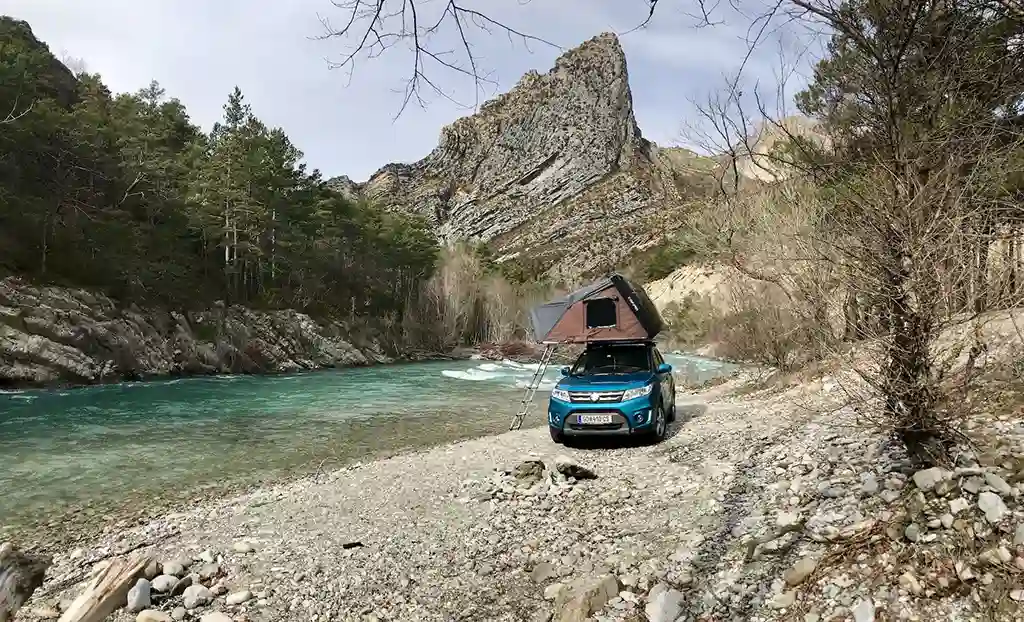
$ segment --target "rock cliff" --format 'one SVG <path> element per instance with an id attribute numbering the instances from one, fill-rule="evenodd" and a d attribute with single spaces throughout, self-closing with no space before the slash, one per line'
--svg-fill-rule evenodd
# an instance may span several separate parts
<path id="1" fill-rule="evenodd" d="M 635 119 L 625 56 L 616 36 L 606 32 L 563 54 L 548 73 L 527 72 L 513 89 L 484 104 L 478 113 L 461 119 L 442 129 L 437 148 L 415 164 L 387 164 L 363 184 L 353 184 L 346 178 L 337 178 L 336 185 L 390 208 L 417 212 L 430 218 L 443 241 L 473 239 L 489 241 L 503 260 L 528 257 L 536 267 L 556 278 L 569 281 L 609 269 L 635 248 L 655 244 L 662 230 L 673 223 L 671 211 L 683 205 L 695 187 L 694 178 L 704 177 L 714 162 L 683 149 L 664 149 L 644 139 Z"/>
<path id="2" fill-rule="evenodd" d="M 0 280 L 0 386 L 78 384 L 173 375 L 280 372 L 390 362 L 378 345 L 369 340 L 355 342 L 344 324 L 318 322 L 297 311 L 257 311 L 235 306 L 200 312 L 184 313 L 119 305 L 107 297 L 82 290 L 53 287 L 36 287 L 11 279 Z"/>

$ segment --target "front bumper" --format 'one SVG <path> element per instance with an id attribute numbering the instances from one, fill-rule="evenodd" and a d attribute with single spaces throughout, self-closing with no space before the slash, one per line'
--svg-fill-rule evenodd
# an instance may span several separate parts
<path id="1" fill-rule="evenodd" d="M 649 433 L 652 428 L 653 412 L 653 394 L 624 402 L 614 403 L 601 403 L 593 404 L 564 402 L 553 398 L 549 399 L 548 414 L 548 426 L 568 436 L 626 436 Z M 585 424 L 580 421 L 579 416 L 588 414 L 611 414 L 611 424 Z"/>

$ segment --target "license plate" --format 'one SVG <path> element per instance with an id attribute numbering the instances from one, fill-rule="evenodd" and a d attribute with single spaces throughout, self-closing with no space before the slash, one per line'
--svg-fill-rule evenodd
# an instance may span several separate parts
<path id="1" fill-rule="evenodd" d="M 612 414 L 581 414 L 577 416 L 579 425 L 603 425 L 612 423 Z"/>

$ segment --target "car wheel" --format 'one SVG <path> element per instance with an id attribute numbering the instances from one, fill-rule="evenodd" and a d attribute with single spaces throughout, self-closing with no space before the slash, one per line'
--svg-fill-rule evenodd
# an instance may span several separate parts
<path id="1" fill-rule="evenodd" d="M 660 403 L 656 408 L 653 417 L 652 429 L 650 435 L 650 440 L 654 443 L 661 442 L 665 438 L 667 431 L 667 417 L 663 407 Z"/>
<path id="2" fill-rule="evenodd" d="M 552 441 L 559 444 L 563 443 L 564 439 L 562 431 L 555 428 L 549 426 L 549 431 Z"/>
<path id="3" fill-rule="evenodd" d="M 676 407 L 674 399 L 672 405 L 668 413 L 667 420 L 668 423 L 672 423 L 676 421 L 677 412 Z"/>

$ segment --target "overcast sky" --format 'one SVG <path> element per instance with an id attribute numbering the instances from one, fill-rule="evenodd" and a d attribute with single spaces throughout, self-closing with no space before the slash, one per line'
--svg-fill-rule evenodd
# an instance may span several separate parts
<path id="1" fill-rule="evenodd" d="M 207 129 L 221 116 L 221 107 L 232 88 L 239 85 L 256 114 L 269 125 L 283 127 L 310 165 L 330 176 L 345 174 L 360 182 L 388 162 L 414 162 L 434 148 L 442 126 L 473 111 L 473 84 L 433 64 L 427 74 L 468 109 L 433 95 L 425 109 L 413 104 L 396 120 L 403 98 L 402 89 L 413 65 L 408 49 L 397 47 L 374 59 L 360 61 L 352 75 L 329 64 L 345 58 L 352 40 L 315 38 L 325 33 L 321 17 L 337 28 L 344 24 L 348 12 L 328 0 L 0 0 L 0 13 L 26 20 L 56 55 L 79 58 L 115 92 L 139 90 L 154 79 L 186 105 L 193 121 Z M 749 19 L 723 14 L 727 25 L 697 29 L 685 12 L 692 0 L 662 0 L 658 15 L 647 29 L 623 35 L 637 120 L 645 136 L 664 146 L 685 143 L 684 123 L 694 117 L 688 98 L 700 97 L 723 84 L 723 74 L 734 72 L 745 54 Z M 463 2 L 511 26 L 568 49 L 603 31 L 624 33 L 644 18 L 646 0 L 467 0 Z M 469 29 L 480 67 L 496 81 L 482 97 L 510 88 L 529 69 L 546 72 L 562 50 Z M 776 43 L 770 42 L 748 62 L 747 80 L 773 83 L 780 70 Z M 441 0 L 420 0 L 422 22 L 445 5 Z M 430 43 L 436 51 L 455 48 L 448 29 Z M 797 48 L 789 46 L 790 59 Z"/>

